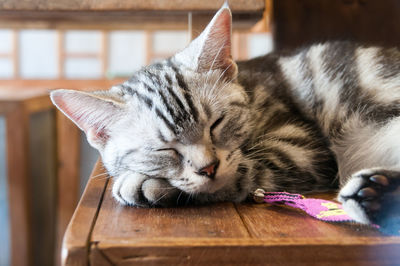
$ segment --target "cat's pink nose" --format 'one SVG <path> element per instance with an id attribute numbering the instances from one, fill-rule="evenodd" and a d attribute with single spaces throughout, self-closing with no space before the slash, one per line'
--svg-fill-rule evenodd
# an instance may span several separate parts
<path id="1" fill-rule="evenodd" d="M 197 172 L 197 174 L 206 176 L 212 179 L 215 177 L 217 169 L 219 165 L 219 160 L 217 160 L 215 161 L 201 169 Z"/>

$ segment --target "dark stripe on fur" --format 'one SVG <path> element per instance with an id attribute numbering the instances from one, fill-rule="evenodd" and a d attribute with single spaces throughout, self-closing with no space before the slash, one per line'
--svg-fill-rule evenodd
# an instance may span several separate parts
<path id="1" fill-rule="evenodd" d="M 182 125 L 182 122 L 188 120 L 190 116 L 190 114 L 186 111 L 184 106 L 181 100 L 176 94 L 173 90 L 171 86 L 166 86 L 166 87 L 169 94 L 178 106 L 177 111 L 179 114 L 176 115 L 179 116 L 179 120 Z"/>
<path id="2" fill-rule="evenodd" d="M 184 92 L 184 96 L 187 103 L 190 109 L 190 113 L 191 113 L 193 117 L 195 122 L 198 122 L 198 117 L 199 115 L 197 110 L 194 105 L 190 94 L 190 90 L 189 90 L 187 85 L 184 80 L 184 78 L 181 74 L 177 67 L 173 64 L 171 60 L 168 60 L 168 64 L 174 72 L 175 74 L 175 78 L 177 81 L 179 86 Z"/>
<path id="3" fill-rule="evenodd" d="M 161 90 L 159 90 L 159 94 L 161 98 L 164 108 L 162 109 L 166 109 L 166 110 L 171 117 L 172 117 L 173 121 L 174 124 L 178 124 L 180 125 L 182 121 L 182 118 L 177 115 L 174 109 L 170 105 L 168 100 L 164 94 Z"/>
<path id="4" fill-rule="evenodd" d="M 149 85 L 144 82 L 142 82 L 142 83 L 146 89 L 149 93 L 155 93 L 155 90 L 150 87 Z"/>
<path id="5" fill-rule="evenodd" d="M 160 130 L 158 131 L 158 135 L 159 141 L 160 139 L 163 143 L 167 143 L 167 142 L 166 138 L 165 138 Z"/>
<path id="6" fill-rule="evenodd" d="M 379 67 L 381 77 L 385 79 L 399 78 L 400 74 L 400 51 L 396 48 L 392 48 L 390 49 L 380 49 L 378 53 L 377 54 L 377 63 Z"/>
<path id="7" fill-rule="evenodd" d="M 123 90 L 131 95 L 136 95 L 139 100 L 145 103 L 145 104 L 151 111 L 153 104 L 152 100 L 148 97 L 144 95 L 141 94 L 135 90 L 130 87 L 126 85 L 121 85 Z"/>
<path id="8" fill-rule="evenodd" d="M 176 135 L 176 129 L 172 124 L 162 113 L 157 107 L 155 110 L 158 117 L 163 120 L 166 126 Z"/>
<path id="9" fill-rule="evenodd" d="M 231 102 L 230 101 L 229 106 L 234 106 L 242 108 L 248 108 L 248 104 L 247 103 L 235 102 Z"/>

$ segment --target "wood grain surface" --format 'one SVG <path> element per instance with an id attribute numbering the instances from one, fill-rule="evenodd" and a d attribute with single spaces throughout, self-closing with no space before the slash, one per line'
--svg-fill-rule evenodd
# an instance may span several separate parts
<path id="1" fill-rule="evenodd" d="M 302 265 L 396 265 L 400 260 L 400 237 L 384 236 L 372 227 L 349 223 L 333 224 L 318 221 L 293 208 L 249 203 L 238 204 L 228 203 L 221 203 L 204 206 L 190 206 L 175 208 L 159 208 L 145 209 L 119 206 L 111 195 L 112 180 L 108 181 L 101 176 L 100 164 L 98 164 L 94 172 L 97 177 L 91 178 L 85 193 L 66 234 L 64 245 L 66 257 L 65 265 L 85 265 L 89 262 L 93 265 Z M 333 198 L 334 194 L 314 195 L 324 198 Z"/>
<path id="2" fill-rule="evenodd" d="M 104 196 L 104 201 L 100 210 L 93 233 L 92 238 L 100 242 L 114 239 L 118 240 L 122 239 L 159 238 L 171 237 L 184 238 L 245 238 L 249 237 L 248 233 L 241 219 L 232 203 L 226 203 L 216 204 L 212 206 L 185 207 L 175 208 L 149 208 L 151 209 L 124 207 L 117 203 L 111 196 L 111 185 L 109 185 Z M 109 219 L 111 215 L 114 219 Z M 118 227 L 118 231 L 114 230 Z"/>

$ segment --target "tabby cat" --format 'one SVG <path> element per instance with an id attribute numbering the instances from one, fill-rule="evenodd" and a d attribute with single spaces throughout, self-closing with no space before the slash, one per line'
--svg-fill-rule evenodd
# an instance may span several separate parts
<path id="1" fill-rule="evenodd" d="M 340 188 L 338 198 L 352 217 L 362 223 L 384 223 L 400 205 L 391 204 L 399 199 L 400 161 L 400 56 L 399 50 L 362 46 L 344 42 L 319 44 L 288 53 L 274 53 L 246 61 L 234 63 L 231 56 L 231 11 L 224 5 L 199 37 L 192 41 L 187 48 L 168 59 L 143 68 L 134 74 L 129 80 L 106 91 L 87 92 L 67 90 L 56 90 L 51 93 L 52 102 L 85 132 L 89 143 L 100 152 L 105 167 L 113 180 L 113 197 L 122 204 L 141 207 L 156 206 L 170 206 L 189 203 L 200 204 L 221 201 L 243 202 L 257 187 L 269 191 L 283 191 L 305 193 Z"/>

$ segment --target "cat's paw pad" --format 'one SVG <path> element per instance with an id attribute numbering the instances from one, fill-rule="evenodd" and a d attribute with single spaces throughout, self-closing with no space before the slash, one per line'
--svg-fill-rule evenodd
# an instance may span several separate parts
<path id="1" fill-rule="evenodd" d="M 400 185 L 400 172 L 385 170 L 366 170 L 355 174 L 341 190 L 338 197 L 339 201 L 343 203 L 343 207 L 348 214 L 356 220 L 363 223 L 370 223 L 381 224 L 384 219 L 393 214 L 392 206 L 395 204 L 400 196 L 398 192 Z"/>

